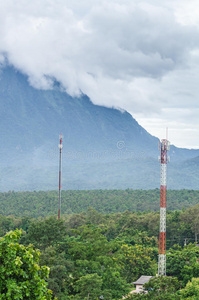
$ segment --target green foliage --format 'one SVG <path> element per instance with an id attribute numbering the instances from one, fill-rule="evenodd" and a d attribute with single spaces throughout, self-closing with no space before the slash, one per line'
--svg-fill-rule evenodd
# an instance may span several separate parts
<path id="1" fill-rule="evenodd" d="M 43 249 L 62 240 L 66 233 L 66 229 L 64 223 L 62 219 L 57 220 L 55 217 L 48 217 L 50 218 L 40 219 L 42 220 L 37 220 L 31 223 L 28 229 L 28 233 L 25 238 L 26 243 L 31 243 L 35 246 L 40 249 Z"/>
<path id="2" fill-rule="evenodd" d="M 149 247 L 144 247 L 141 245 L 130 246 L 126 245 L 122 245 L 120 252 L 118 256 L 118 261 L 121 265 L 122 271 L 124 277 L 127 281 L 129 283 L 136 280 L 143 274 L 148 275 L 155 275 L 157 268 L 157 263 L 153 258 L 153 248 Z"/>
<path id="3" fill-rule="evenodd" d="M 180 284 L 177 278 L 175 277 L 171 277 L 165 276 L 167 277 L 161 276 L 160 276 L 152 278 L 148 283 L 147 282 L 144 286 L 145 289 L 149 291 L 150 298 L 152 296 L 154 297 L 151 299 L 173 299 L 173 293 L 174 295 L 176 291 L 180 289 Z"/>
<path id="4" fill-rule="evenodd" d="M 49 265 L 50 269 L 49 277 L 41 278 L 48 283 L 48 287 L 59 300 L 72 299 L 94 299 L 101 296 L 109 300 L 119 300 L 130 291 L 130 283 L 136 280 L 142 275 L 155 275 L 157 271 L 159 225 L 159 212 L 133 212 L 129 211 L 104 214 L 105 210 L 112 205 L 114 210 L 114 200 L 121 196 L 121 192 L 115 190 L 112 199 L 110 194 L 108 200 L 113 199 L 107 205 L 103 212 L 100 212 L 104 203 L 107 191 L 98 191 L 93 193 L 78 191 L 78 199 L 74 198 L 77 208 L 83 210 L 84 199 L 80 199 L 82 195 L 87 195 L 89 202 L 94 195 L 100 199 L 100 204 L 96 197 L 94 203 L 98 206 L 98 211 L 90 207 L 85 212 L 63 215 L 60 221 L 54 216 L 32 219 L 27 216 L 22 218 L 13 216 L 0 216 L 0 232 L 2 236 L 11 229 L 22 228 L 22 234 L 17 244 L 25 249 L 30 249 L 34 253 L 34 261 L 38 252 L 37 248 L 41 251 L 40 262 L 41 266 Z M 188 282 L 194 277 L 199 277 L 199 248 L 189 242 L 195 240 L 195 232 L 192 228 L 192 220 L 191 215 L 195 208 L 181 211 L 167 211 L 167 250 L 167 263 L 167 275 L 177 277 L 179 283 L 185 290 Z M 157 279 L 147 295 L 132 295 L 133 299 L 165 299 L 181 299 L 181 291 L 175 294 L 171 289 L 179 289 L 173 280 L 170 284 L 168 279 L 163 278 L 161 284 Z M 125 196 L 131 197 L 134 191 L 126 190 Z M 19 289 L 12 282 L 11 286 L 15 293 Z M 16 263 L 22 270 L 25 263 L 21 265 L 17 258 Z M 183 247 L 185 236 L 188 245 Z M 145 191 L 141 194 L 135 191 L 143 199 Z M 36 196 L 34 192 L 35 208 L 37 205 Z M 197 221 L 197 208 L 194 217 Z M 41 192 L 43 199 L 47 196 Z M 17 193 L 9 193 L 17 197 Z M 35 246 L 28 246 L 30 242 Z M 72 191 L 69 198 L 74 195 Z M 151 195 L 148 191 L 147 198 Z M 37 259 L 34 264 L 39 264 Z M 52 197 L 50 191 L 48 197 Z M 49 204 L 52 198 L 48 198 Z"/>
<path id="5" fill-rule="evenodd" d="M 72 275 L 74 271 L 74 262 L 70 259 L 66 259 L 64 251 L 60 251 L 57 247 L 53 246 L 50 246 L 41 252 L 40 261 L 41 265 L 48 265 L 50 268 L 50 272 L 49 277 L 47 280 L 49 287 L 58 298 L 58 299 L 62 299 L 62 297 L 65 297 L 69 295 L 67 294 L 71 294 L 71 289 L 73 292 L 73 285 L 74 281 Z"/>
<path id="6" fill-rule="evenodd" d="M 99 298 L 102 294 L 103 293 L 101 289 L 102 287 L 102 278 L 95 273 L 93 274 L 88 274 L 84 276 L 83 276 L 78 280 L 76 281 L 75 286 L 75 290 L 80 293 L 79 294 L 78 296 L 82 298 L 80 299 L 89 299 L 98 300 Z"/>
<path id="7" fill-rule="evenodd" d="M 177 245 L 172 249 L 170 249 L 168 254 L 167 255 L 167 275 L 170 276 L 175 276 L 177 277 L 179 281 L 181 281 L 183 286 L 185 286 L 189 280 L 190 280 L 194 277 L 199 277 L 199 247 L 197 247 L 193 244 L 190 244 L 182 248 Z"/>
<path id="8" fill-rule="evenodd" d="M 16 242 L 20 237 L 21 232 L 17 230 L 8 233 L 0 239 L 0 299 L 6 299 L 10 300 L 19 299 L 31 299 L 29 300 L 37 299 L 44 300 L 51 299 L 51 292 L 47 288 L 46 278 L 48 277 L 49 269 L 45 266 L 40 267 L 38 263 L 40 254 L 38 250 L 34 250 L 32 246 L 30 245 L 26 247 Z"/>
<path id="9" fill-rule="evenodd" d="M 181 216 L 181 220 L 184 222 L 189 224 L 192 232 L 194 233 L 195 237 L 195 242 L 197 242 L 197 237 L 199 233 L 199 204 L 196 205 L 186 210 Z"/>
<path id="10" fill-rule="evenodd" d="M 66 254 L 74 263 L 73 275 L 71 276 L 78 281 L 83 277 L 89 274 L 97 274 L 102 280 L 102 289 L 106 294 L 111 296 L 110 300 L 111 299 L 120 299 L 128 290 L 128 286 L 124 278 L 122 277 L 121 270 L 116 258 L 117 252 L 120 249 L 121 245 L 119 242 L 113 241 L 108 241 L 106 237 L 102 234 L 101 230 L 90 225 L 86 225 L 81 227 L 77 230 L 73 230 L 70 234 L 74 234 L 76 238 L 72 237 L 67 239 L 65 245 L 61 244 L 63 245 L 66 252 Z"/>
<path id="11" fill-rule="evenodd" d="M 181 300 L 180 296 L 176 293 L 180 288 L 180 283 L 179 283 L 177 278 L 175 277 L 167 277 L 160 276 L 156 277 L 153 277 L 149 282 L 144 285 L 144 288 L 148 293 L 133 294 L 128 296 L 128 300 L 133 299 L 131 300 L 138 299 L 159 300 Z"/>
<path id="12" fill-rule="evenodd" d="M 89 207 L 93 207 L 97 211 L 104 214 L 111 214 L 121 212 L 128 210 L 132 212 L 145 211 L 159 211 L 160 192 L 159 189 L 147 190 L 131 190 L 133 189 L 119 190 L 72 190 L 62 191 L 62 214 L 68 214 L 79 213 L 88 211 Z M 19 192 L 10 191 L 6 193 L 0 193 L 0 203 L 1 201 L 0 213 L 6 215 L 14 215 L 17 217 L 32 217 L 36 218 L 40 217 L 51 216 L 57 214 L 57 211 L 55 207 L 55 198 L 58 204 L 58 196 L 57 191 Z M 167 208 L 170 210 L 180 210 L 184 208 L 188 208 L 197 204 L 199 196 L 199 190 L 168 190 L 167 195 Z M 148 221 L 154 232 L 157 221 L 153 222 L 153 215 L 151 214 L 152 219 Z"/>
<path id="13" fill-rule="evenodd" d="M 180 299 L 184 299 L 195 300 L 199 299 L 199 278 L 192 278 L 192 280 L 187 283 L 185 288 L 181 290 L 180 289 L 179 295 L 180 293 Z"/>

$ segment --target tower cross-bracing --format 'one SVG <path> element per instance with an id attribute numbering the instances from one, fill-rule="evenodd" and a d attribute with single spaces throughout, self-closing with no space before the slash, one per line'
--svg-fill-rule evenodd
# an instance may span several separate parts
<path id="1" fill-rule="evenodd" d="M 160 196 L 160 220 L 159 241 L 159 252 L 158 269 L 158 273 L 159 277 L 161 275 L 166 276 L 166 203 L 167 183 L 167 160 L 168 162 L 167 155 L 167 151 L 170 150 L 170 144 L 167 139 L 163 139 L 162 141 L 161 139 L 161 159 L 160 157 L 161 163 L 161 175 Z"/>

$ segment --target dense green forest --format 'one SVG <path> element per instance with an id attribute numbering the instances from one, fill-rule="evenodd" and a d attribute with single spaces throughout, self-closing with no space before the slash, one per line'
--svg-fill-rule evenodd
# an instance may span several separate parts
<path id="1" fill-rule="evenodd" d="M 49 279 L 46 275 L 47 286 L 53 293 L 53 298 L 59 299 L 89 300 L 105 299 L 111 300 L 122 299 L 125 294 L 128 299 L 199 299 L 197 298 L 188 298 L 191 289 L 192 295 L 199 295 L 199 283 L 194 278 L 199 278 L 199 247 L 195 246 L 199 232 L 199 204 L 182 210 L 168 211 L 167 218 L 167 275 L 173 278 L 167 277 L 159 282 L 160 278 L 154 278 L 148 287 L 149 291 L 147 295 L 127 295 L 134 287 L 131 283 L 136 280 L 142 275 L 157 275 L 158 250 L 159 212 L 140 212 L 130 211 L 111 213 L 99 212 L 91 207 L 79 213 L 63 214 L 60 220 L 53 216 L 33 218 L 28 216 L 19 217 L 12 215 L 8 216 L 0 215 L 0 236 L 4 236 L 10 230 L 22 229 L 22 233 L 18 244 L 37 249 L 41 252 L 39 263 L 42 267 L 46 265 L 50 267 Z M 10 197 L 15 195 L 19 202 L 19 193 L 10 192 Z M 24 202 L 25 194 L 34 196 L 34 193 L 22 193 Z M 193 198 L 194 192 L 187 192 L 187 195 L 191 194 Z M 35 206 L 39 205 L 39 200 Z M 21 205 L 21 214 L 23 208 Z"/>
<path id="2" fill-rule="evenodd" d="M 123 212 L 127 210 L 132 212 L 159 211 L 160 195 L 159 189 L 149 190 L 137 190 L 128 189 L 124 190 L 74 190 L 62 191 L 62 214 L 80 213 L 88 210 L 89 207 L 93 207 L 97 211 L 104 214 L 110 214 L 119 212 Z M 58 204 L 58 191 L 18 192 L 11 191 L 4 193 L 0 193 L 0 214 L 7 215 L 14 215 L 18 217 L 27 216 L 32 217 L 49 216 L 57 214 Z M 197 204 L 199 197 L 199 190 L 168 190 L 167 195 L 167 206 L 168 210 L 182 210 Z"/>

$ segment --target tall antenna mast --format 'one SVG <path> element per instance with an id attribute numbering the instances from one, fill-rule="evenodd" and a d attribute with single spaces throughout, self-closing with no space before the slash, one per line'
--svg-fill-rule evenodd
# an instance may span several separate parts
<path id="1" fill-rule="evenodd" d="M 160 196 L 160 221 L 159 242 L 159 252 L 158 269 L 158 273 L 159 277 L 161 275 L 166 276 L 166 203 L 167 183 L 167 161 L 168 161 L 167 157 L 167 153 L 170 149 L 170 144 L 168 140 L 167 141 L 168 135 L 168 130 L 167 132 L 167 138 L 162 140 L 160 144 L 161 148 L 161 159 L 160 157 L 161 165 L 161 175 Z"/>
<path id="2" fill-rule="evenodd" d="M 58 219 L 60 219 L 61 213 L 61 167 L 62 151 L 63 146 L 62 141 L 62 134 L 60 134 L 59 139 L 60 137 L 60 142 L 58 146 L 59 148 L 59 204 L 58 215 Z"/>

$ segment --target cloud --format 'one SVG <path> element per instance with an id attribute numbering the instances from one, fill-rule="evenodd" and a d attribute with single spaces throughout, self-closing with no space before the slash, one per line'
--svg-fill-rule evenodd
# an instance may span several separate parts
<path id="1" fill-rule="evenodd" d="M 132 4 L 130 0 L 122 2 L 118 0 L 106 1 L 86 1 L 85 5 L 72 2 L 45 0 L 25 4 L 24 0 L 19 0 L 17 4 L 13 1 L 8 0 L 2 4 L 4 8 L 1 15 L 1 36 L 0 43 L 2 52 L 7 53 L 9 61 L 26 72 L 31 77 L 40 79 L 41 75 L 52 75 L 62 82 L 69 93 L 76 93 L 78 89 L 82 90 L 81 83 L 82 77 L 87 76 L 88 82 L 91 75 L 96 81 L 102 76 L 109 77 L 115 80 L 119 79 L 129 81 L 137 77 L 160 77 L 177 67 L 180 63 L 184 63 L 184 58 L 197 42 L 196 36 L 198 32 L 183 26 L 176 22 L 174 14 L 159 5 L 155 6 L 144 1 L 138 1 Z"/>
<path id="2" fill-rule="evenodd" d="M 29 76 L 30 83 L 37 88 L 47 89 L 52 87 L 52 78 L 60 81 L 63 87 L 69 94 L 78 96 L 84 93 L 88 95 L 94 103 L 102 105 L 120 107 L 129 111 L 140 120 L 161 117 L 171 123 L 171 108 L 173 113 L 181 119 L 184 115 L 176 111 L 182 108 L 190 108 L 190 114 L 187 118 L 187 123 L 193 116 L 192 109 L 199 107 L 196 100 L 199 91 L 197 86 L 198 62 L 198 49 L 199 17 L 192 11 L 196 0 L 190 0 L 189 4 L 184 0 L 180 1 L 180 6 L 178 0 L 168 1 L 142 0 L 87 0 L 83 1 L 73 0 L 37 0 L 28 2 L 24 0 L 0 0 L 1 9 L 0 14 L 0 64 L 6 55 L 8 62 Z M 191 12 L 193 12 L 193 19 L 191 19 Z"/>

